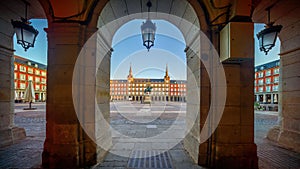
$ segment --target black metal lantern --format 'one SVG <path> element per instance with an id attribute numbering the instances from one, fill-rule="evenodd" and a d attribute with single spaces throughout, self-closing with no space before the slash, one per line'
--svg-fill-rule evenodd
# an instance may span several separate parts
<path id="1" fill-rule="evenodd" d="M 27 16 L 27 5 L 29 5 L 29 3 L 25 1 L 25 18 L 22 18 L 21 16 L 21 21 L 15 21 L 11 20 L 11 22 L 15 31 L 17 39 L 17 43 L 21 45 L 25 50 L 26 52 L 29 47 L 34 47 L 34 44 L 37 36 L 39 32 L 32 26 L 30 24 L 32 23 L 28 21 Z"/>
<path id="2" fill-rule="evenodd" d="M 275 46 L 275 44 L 277 37 L 278 33 L 281 31 L 282 27 L 282 25 L 279 25 L 273 26 L 274 22 L 270 22 L 270 8 L 267 8 L 268 12 L 268 23 L 265 27 L 265 29 L 261 31 L 257 34 L 257 39 L 258 37 L 259 43 L 260 51 L 263 51 L 267 55 L 270 50 Z"/>
<path id="3" fill-rule="evenodd" d="M 149 18 L 150 9 L 152 5 L 152 4 L 149 0 L 147 4 L 148 10 L 148 18 L 145 23 L 144 21 L 141 27 L 142 38 L 143 40 L 143 44 L 148 50 L 148 52 L 153 45 L 154 47 L 155 34 L 156 30 L 156 26 Z"/>

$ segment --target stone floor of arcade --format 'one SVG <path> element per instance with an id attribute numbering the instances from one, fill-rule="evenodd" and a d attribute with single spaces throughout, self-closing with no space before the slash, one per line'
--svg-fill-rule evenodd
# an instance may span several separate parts
<path id="1" fill-rule="evenodd" d="M 103 162 L 91 168 L 113 169 L 120 168 L 157 168 L 174 169 L 201 168 L 193 163 L 191 159 L 183 148 L 182 141 L 184 136 L 185 116 L 186 107 L 185 103 L 156 103 L 149 105 L 143 105 L 137 102 L 126 103 L 124 102 L 115 102 L 111 104 L 111 124 L 113 140 L 113 146 Z M 22 108 L 29 106 L 26 104 L 15 104 L 15 124 L 25 128 L 27 137 L 11 145 L 0 149 L 0 168 L 41 168 L 43 145 L 45 137 L 45 103 L 35 103 L 36 110 L 26 111 Z M 259 168 L 265 169 L 282 168 L 300 168 L 300 154 L 279 147 L 264 138 L 269 128 L 277 124 L 277 112 L 261 112 L 257 111 L 255 114 L 255 141 L 258 147 L 259 164 Z M 146 138 L 153 137 L 168 130 L 166 135 L 150 140 L 141 138 Z"/>

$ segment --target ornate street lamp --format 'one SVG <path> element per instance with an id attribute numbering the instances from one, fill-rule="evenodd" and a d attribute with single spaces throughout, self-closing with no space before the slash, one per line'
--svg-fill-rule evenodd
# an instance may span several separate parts
<path id="1" fill-rule="evenodd" d="M 15 31 L 17 38 L 17 43 L 21 45 L 25 50 L 26 52 L 29 47 L 34 47 L 35 40 L 39 32 L 32 26 L 30 24 L 32 23 L 28 21 L 27 16 L 27 6 L 30 5 L 28 2 L 24 1 L 25 5 L 25 18 L 22 18 L 21 16 L 21 21 L 15 21 L 11 20 L 11 22 Z"/>
<path id="2" fill-rule="evenodd" d="M 143 44 L 148 50 L 148 52 L 153 45 L 154 47 L 155 34 L 156 30 L 156 26 L 150 19 L 150 15 L 149 17 L 150 11 L 150 9 L 152 5 L 151 1 L 149 0 L 147 4 L 148 10 L 148 18 L 145 23 L 144 21 L 141 27 L 142 38 L 143 40 Z"/>
<path id="3" fill-rule="evenodd" d="M 278 33 L 281 31 L 282 27 L 282 25 L 279 25 L 273 26 L 274 22 L 270 22 L 270 8 L 272 7 L 270 7 L 266 9 L 268 12 L 268 21 L 267 25 L 266 25 L 264 30 L 260 31 L 257 35 L 259 42 L 260 51 L 263 51 L 267 55 L 270 50 L 275 46 L 275 44 L 277 37 Z"/>

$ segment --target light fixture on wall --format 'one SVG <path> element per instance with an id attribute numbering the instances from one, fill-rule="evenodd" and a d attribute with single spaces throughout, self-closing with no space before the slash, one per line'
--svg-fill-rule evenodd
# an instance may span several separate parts
<path id="1" fill-rule="evenodd" d="M 35 40 L 39 32 L 32 26 L 30 24 L 32 23 L 28 21 L 27 16 L 27 6 L 30 5 L 28 2 L 24 1 L 25 5 L 25 18 L 22 18 L 21 16 L 21 21 L 15 21 L 11 20 L 11 22 L 15 31 L 17 38 L 17 43 L 21 45 L 25 50 L 26 52 L 29 47 L 34 47 Z"/>
<path id="2" fill-rule="evenodd" d="M 263 51 L 267 55 L 270 50 L 275 46 L 275 44 L 277 37 L 278 33 L 281 31 L 282 27 L 282 25 L 279 25 L 273 26 L 274 22 L 270 22 L 270 11 L 271 7 L 269 7 L 266 9 L 268 12 L 268 21 L 267 25 L 266 25 L 264 30 L 260 31 L 257 35 L 259 42 L 260 51 Z"/>
<path id="3" fill-rule="evenodd" d="M 148 17 L 145 23 L 144 21 L 141 27 L 141 30 L 143 42 L 143 44 L 148 50 L 149 51 L 152 46 L 154 46 L 155 35 L 156 31 L 156 26 L 150 19 L 150 9 L 152 6 L 152 4 L 150 0 L 147 2 L 148 12 Z"/>

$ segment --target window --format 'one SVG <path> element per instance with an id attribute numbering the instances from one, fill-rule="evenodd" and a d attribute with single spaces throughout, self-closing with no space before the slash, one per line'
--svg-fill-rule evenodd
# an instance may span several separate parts
<path id="1" fill-rule="evenodd" d="M 261 71 L 258 75 L 259 78 L 263 77 L 264 75 L 263 71 L 262 73 Z"/>
<path id="2" fill-rule="evenodd" d="M 41 81 L 44 85 L 46 83 L 46 79 L 45 78 L 41 78 Z"/>
<path id="3" fill-rule="evenodd" d="M 40 78 L 36 77 L 35 80 L 35 82 L 39 83 L 40 82 Z"/>
<path id="4" fill-rule="evenodd" d="M 16 64 L 14 64 L 14 70 L 18 70 L 18 65 Z"/>
<path id="5" fill-rule="evenodd" d="M 26 72 L 26 67 L 21 65 L 20 68 L 21 73 L 22 72 Z"/>
<path id="6" fill-rule="evenodd" d="M 279 74 L 279 68 L 275 68 L 277 69 L 274 69 L 274 74 Z"/>
<path id="7" fill-rule="evenodd" d="M 271 70 L 267 70 L 266 72 L 266 76 L 270 76 L 271 74 Z"/>
<path id="8" fill-rule="evenodd" d="M 35 73 L 36 75 L 40 75 L 40 71 L 39 70 L 35 70 Z"/>
<path id="9" fill-rule="evenodd" d="M 14 79 L 17 79 L 17 73 L 14 73 Z"/>
<path id="10" fill-rule="evenodd" d="M 273 87 L 273 91 L 278 91 L 278 85 L 274 85 Z"/>
<path id="11" fill-rule="evenodd" d="M 28 76 L 28 80 L 33 81 L 33 76 Z"/>
<path id="12" fill-rule="evenodd" d="M 24 83 L 20 83 L 20 89 L 25 89 L 26 88 L 26 84 Z"/>
<path id="13" fill-rule="evenodd" d="M 46 86 L 42 86 L 42 90 L 46 91 Z"/>
<path id="14" fill-rule="evenodd" d="M 263 79 L 261 79 L 258 81 L 259 85 L 262 85 L 263 83 Z"/>
<path id="15" fill-rule="evenodd" d="M 259 87 L 259 92 L 263 92 L 263 87 Z"/>
<path id="16" fill-rule="evenodd" d="M 40 86 L 39 85 L 35 85 L 35 90 L 40 90 Z"/>
<path id="17" fill-rule="evenodd" d="M 266 78 L 266 84 L 270 84 L 271 82 L 271 78 Z"/>
<path id="18" fill-rule="evenodd" d="M 26 78 L 25 74 L 20 74 L 20 80 L 26 80 Z"/>
<path id="19" fill-rule="evenodd" d="M 279 81 L 279 77 L 277 76 L 278 77 L 274 77 L 274 83 L 278 83 Z"/>
<path id="20" fill-rule="evenodd" d="M 270 92 L 271 90 L 271 86 L 266 86 L 266 92 Z"/>
<path id="21" fill-rule="evenodd" d="M 14 88 L 17 89 L 17 82 L 14 82 Z"/>
<path id="22" fill-rule="evenodd" d="M 45 77 L 46 76 L 46 72 L 42 71 L 41 70 L 41 75 Z"/>
<path id="23" fill-rule="evenodd" d="M 33 69 L 32 68 L 28 68 L 28 73 L 33 74 Z"/>

